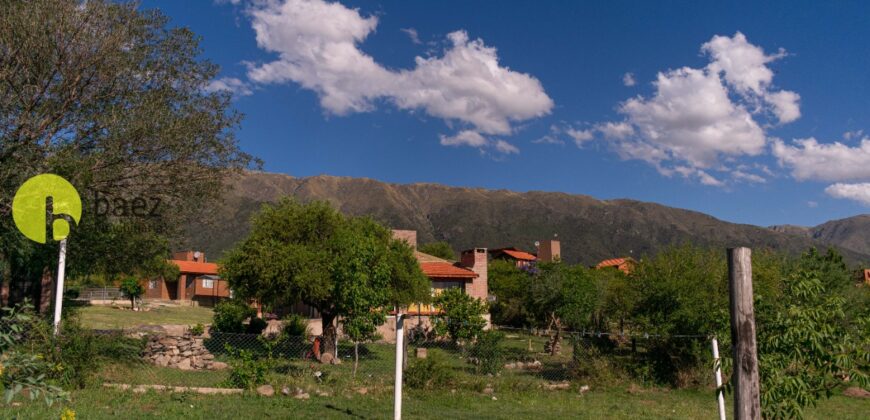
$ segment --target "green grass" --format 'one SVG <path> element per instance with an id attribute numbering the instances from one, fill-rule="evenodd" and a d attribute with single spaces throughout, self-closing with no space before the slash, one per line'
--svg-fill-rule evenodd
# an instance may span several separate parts
<path id="1" fill-rule="evenodd" d="M 75 392 L 71 403 L 50 408 L 39 402 L 20 403 L 16 406 L 0 406 L 0 417 L 26 419 L 58 418 L 63 408 L 72 408 L 80 419 L 125 418 L 173 418 L 196 419 L 229 418 L 321 418 L 329 419 L 364 418 L 387 418 L 392 416 L 392 393 L 360 395 L 351 391 L 320 397 L 311 392 L 311 400 L 304 401 L 278 395 L 270 398 L 250 394 L 226 396 L 160 393 L 151 391 L 144 394 L 105 389 L 88 389 Z M 495 392 L 496 400 L 477 392 L 452 392 L 448 391 L 408 392 L 404 400 L 404 416 L 409 419 L 478 418 L 491 419 L 546 418 L 623 418 L 628 419 L 647 418 L 694 419 L 716 417 L 716 404 L 710 391 L 647 389 L 631 393 L 622 388 L 595 389 L 583 395 L 571 391 Z M 870 400 L 865 400 L 836 396 L 805 412 L 808 419 L 836 419 L 840 420 L 865 418 L 870 406 Z"/>
<path id="2" fill-rule="evenodd" d="M 209 308 L 190 306 L 173 306 L 157 307 L 145 312 L 118 309 L 110 306 L 85 306 L 77 309 L 79 316 L 84 327 L 96 329 L 119 329 L 136 327 L 142 325 L 194 325 L 198 323 L 207 324 L 212 322 L 213 311 Z"/>

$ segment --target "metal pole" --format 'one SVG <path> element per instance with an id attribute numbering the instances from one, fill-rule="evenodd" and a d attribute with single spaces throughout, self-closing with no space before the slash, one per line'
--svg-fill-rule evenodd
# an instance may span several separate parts
<path id="1" fill-rule="evenodd" d="M 717 391 L 716 390 L 718 404 L 719 418 L 721 420 L 726 420 L 725 404 L 722 386 L 721 361 L 719 353 L 718 342 L 714 336 L 712 339 L 712 349 L 715 371 L 715 380 Z"/>
<path id="2" fill-rule="evenodd" d="M 402 407 L 403 365 L 404 335 L 403 331 L 404 315 L 397 312 L 396 319 L 396 362 L 395 366 L 394 405 L 394 420 L 400 420 L 402 415 Z"/>
<path id="3" fill-rule="evenodd" d="M 66 248 L 67 241 L 65 238 L 60 241 L 59 250 L 59 255 L 57 277 L 57 283 L 55 293 L 54 320 L 53 325 L 53 329 L 55 336 L 59 331 L 61 318 L 63 297 L 65 272 Z"/>

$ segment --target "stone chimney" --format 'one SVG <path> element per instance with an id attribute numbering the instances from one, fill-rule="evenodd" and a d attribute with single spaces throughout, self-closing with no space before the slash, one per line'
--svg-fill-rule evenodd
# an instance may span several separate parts
<path id="1" fill-rule="evenodd" d="M 403 240 L 415 250 L 417 249 L 417 232 L 414 230 L 401 230 L 393 229 L 392 234 L 394 239 Z"/>
<path id="2" fill-rule="evenodd" d="M 488 296 L 488 253 L 486 248 L 475 248 L 461 252 L 460 265 L 473 271 L 479 276 L 466 286 L 466 293 L 471 296 L 481 299 L 486 300 Z"/>
<path id="3" fill-rule="evenodd" d="M 552 262 L 561 261 L 561 252 L 560 241 L 555 239 L 540 242 L 537 256 L 539 261 L 546 262 Z"/>

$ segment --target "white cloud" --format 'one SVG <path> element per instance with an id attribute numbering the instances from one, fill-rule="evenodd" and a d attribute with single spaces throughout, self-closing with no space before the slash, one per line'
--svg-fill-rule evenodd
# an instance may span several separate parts
<path id="1" fill-rule="evenodd" d="M 487 149 L 494 149 L 498 152 L 504 154 L 519 154 L 519 148 L 501 139 L 495 140 L 489 139 L 474 130 L 464 130 L 452 136 L 440 135 L 440 144 L 447 146 L 467 146 L 477 148 L 483 151 Z"/>
<path id="2" fill-rule="evenodd" d="M 780 140 L 774 140 L 771 153 L 778 159 L 780 165 L 791 169 L 792 176 L 799 180 L 811 180 L 836 181 L 870 179 L 870 138 L 863 139 L 857 147 L 851 147 L 840 142 L 828 143 L 819 143 L 815 138 L 797 139 L 789 145 Z"/>
<path id="3" fill-rule="evenodd" d="M 831 196 L 837 198 L 853 200 L 865 205 L 870 206 L 870 183 L 857 183 L 853 184 L 841 183 L 836 183 L 829 186 L 824 191 Z"/>
<path id="4" fill-rule="evenodd" d="M 594 137 L 592 130 L 588 130 L 578 129 L 572 127 L 568 127 L 565 129 L 565 133 L 574 140 L 575 144 L 579 147 L 584 143 L 593 139 Z"/>
<path id="5" fill-rule="evenodd" d="M 866 137 L 864 134 L 864 130 L 863 129 L 859 129 L 859 130 L 848 131 L 843 134 L 843 136 L 844 140 L 849 141 L 855 139 L 862 139 Z"/>
<path id="6" fill-rule="evenodd" d="M 450 122 L 455 121 L 481 135 L 510 135 L 514 132 L 513 124 L 546 115 L 552 110 L 553 103 L 538 80 L 529 74 L 517 72 L 500 65 L 496 50 L 479 39 L 470 39 L 465 31 L 456 31 L 448 34 L 449 45 L 440 57 L 416 57 L 414 69 L 389 70 L 359 49 L 359 44 L 377 28 L 378 20 L 376 16 L 363 17 L 358 10 L 320 0 L 270 0 L 253 7 L 249 11 L 259 47 L 278 54 L 277 60 L 250 67 L 249 78 L 260 83 L 296 83 L 317 93 L 322 107 L 328 111 L 340 115 L 374 110 L 377 100 L 385 100 L 404 110 L 422 110 L 427 114 Z"/>
<path id="7" fill-rule="evenodd" d="M 817 208 L 818 206 L 818 202 L 814 201 L 807 201 L 806 203 L 808 207 L 813 208 Z"/>
<path id="8" fill-rule="evenodd" d="M 655 91 L 650 97 L 636 96 L 621 103 L 617 111 L 625 117 L 622 121 L 595 124 L 596 130 L 609 140 L 622 159 L 639 159 L 654 165 L 659 172 L 667 176 L 675 174 L 694 179 L 706 185 L 724 186 L 725 182 L 712 175 L 711 171 L 729 173 L 732 180 L 762 183 L 763 176 L 729 168 L 727 164 L 740 157 L 761 155 L 765 151 L 767 140 L 764 118 L 772 115 L 778 123 L 792 122 L 800 116 L 799 95 L 790 91 L 772 91 L 771 86 L 774 74 L 767 64 L 784 56 L 783 50 L 774 55 L 766 55 L 762 48 L 749 43 L 744 35 L 738 32 L 733 37 L 715 36 L 700 49 L 711 60 L 705 68 L 684 67 L 659 73 L 654 83 Z"/>
<path id="9" fill-rule="evenodd" d="M 636 81 L 634 77 L 634 73 L 628 72 L 623 75 L 623 79 L 622 79 L 624 86 L 631 87 L 636 85 Z"/>
<path id="10" fill-rule="evenodd" d="M 415 44 L 422 44 L 417 31 L 415 28 L 401 28 L 400 30 L 408 35 L 411 41 Z"/>
<path id="11" fill-rule="evenodd" d="M 552 124 L 550 127 L 550 133 L 538 139 L 533 141 L 533 143 L 542 144 L 565 144 L 564 137 L 565 136 L 569 137 L 578 147 L 582 147 L 583 144 L 594 139 L 594 134 L 593 129 L 579 129 L 563 122 L 559 124 Z"/>
<path id="12" fill-rule="evenodd" d="M 738 181 L 753 183 L 765 183 L 767 182 L 766 178 L 754 173 L 748 172 L 742 169 L 735 169 L 731 174 L 732 178 Z"/>
<path id="13" fill-rule="evenodd" d="M 236 97 L 253 95 L 253 90 L 249 84 L 237 78 L 229 77 L 224 77 L 210 81 L 204 89 L 206 92 L 229 91 Z"/>

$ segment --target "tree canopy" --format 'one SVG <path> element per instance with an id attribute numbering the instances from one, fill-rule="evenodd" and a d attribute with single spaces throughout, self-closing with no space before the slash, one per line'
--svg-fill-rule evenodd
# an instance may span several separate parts
<path id="1" fill-rule="evenodd" d="M 269 305 L 291 305 L 301 301 L 320 311 L 324 328 L 323 353 L 334 353 L 335 321 L 337 317 L 346 318 L 348 331 L 360 339 L 373 332 L 375 327 L 383 323 L 389 311 L 414 302 L 426 302 L 429 298 L 429 281 L 420 270 L 411 249 L 406 243 L 393 239 L 389 230 L 366 217 L 346 217 L 324 202 L 301 204 L 286 198 L 273 205 L 265 205 L 254 218 L 250 235 L 229 252 L 222 262 L 221 273 L 239 297 L 254 299 Z"/>
<path id="2" fill-rule="evenodd" d="M 20 281 L 42 275 L 45 266 L 55 259 L 56 247 L 28 242 L 16 231 L 9 216 L 13 194 L 25 180 L 40 173 L 55 173 L 67 179 L 77 188 L 85 206 L 82 221 L 69 238 L 70 274 L 90 273 L 103 267 L 125 272 L 149 267 L 137 263 L 168 254 L 167 243 L 147 242 L 155 246 L 127 248 L 120 245 L 125 237 L 173 237 L 185 221 L 219 197 L 226 176 L 253 163 L 252 158 L 239 149 L 233 132 L 241 116 L 230 109 L 230 95 L 225 92 L 208 92 L 205 88 L 218 71 L 217 66 L 200 58 L 199 38 L 186 28 L 172 28 L 159 10 L 138 10 L 136 4 L 104 1 L 48 0 L 25 1 L 5 0 L 0 7 L 0 259 L 4 277 Z M 114 254 L 93 252 L 91 246 L 102 243 L 131 255 L 119 263 Z M 141 207 L 143 200 L 149 211 L 131 211 L 134 205 Z M 116 225 L 123 225 L 126 232 L 110 232 Z"/>

